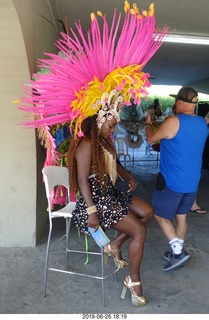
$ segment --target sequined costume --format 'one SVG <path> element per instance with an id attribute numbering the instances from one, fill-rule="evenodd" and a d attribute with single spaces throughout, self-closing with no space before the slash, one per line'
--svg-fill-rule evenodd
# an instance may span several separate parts
<path id="1" fill-rule="evenodd" d="M 115 224 L 124 217 L 128 214 L 128 208 L 132 200 L 132 195 L 128 193 L 125 193 L 115 188 L 110 178 L 109 174 L 104 175 L 100 180 L 96 174 L 95 174 L 89 177 L 89 183 L 91 190 L 92 194 L 92 198 L 97 208 L 98 212 L 99 219 L 99 223 L 103 230 L 111 229 L 113 224 Z M 78 196 L 76 207 L 73 213 L 73 217 L 76 227 L 80 229 L 81 232 L 88 234 L 87 222 L 88 218 L 85 202 L 81 194 Z"/>

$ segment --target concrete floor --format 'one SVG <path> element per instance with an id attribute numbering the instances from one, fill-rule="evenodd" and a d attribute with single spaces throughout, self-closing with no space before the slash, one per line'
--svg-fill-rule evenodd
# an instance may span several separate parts
<path id="1" fill-rule="evenodd" d="M 123 280 L 129 272 L 128 268 L 120 270 L 117 274 L 117 282 L 113 275 L 105 280 L 105 307 L 101 307 L 101 282 L 96 280 L 49 271 L 46 298 L 43 298 L 43 280 L 46 244 L 48 229 L 47 225 L 40 244 L 35 248 L 0 248 L 0 314 L 6 314 L 81 314 L 128 314 L 132 315 L 143 314 L 209 314 L 209 238 L 208 234 L 209 226 L 209 214 L 200 215 L 191 212 L 188 216 L 188 231 L 185 245 L 192 258 L 183 267 L 167 272 L 162 271 L 165 264 L 163 252 L 169 249 L 168 244 L 154 218 L 147 226 L 147 237 L 141 272 L 144 294 L 150 302 L 143 308 L 136 307 L 131 304 L 129 292 L 123 301 L 120 297 Z M 127 167 L 137 178 L 138 184 L 135 194 L 150 202 L 153 188 L 158 167 L 152 163 L 139 162 Z M 209 171 L 203 169 L 198 195 L 198 204 L 209 210 L 208 186 L 209 182 Z M 90 257 L 88 266 L 84 266 L 85 257 L 80 255 L 73 255 L 73 267 L 90 271 L 94 274 L 98 271 L 99 262 L 96 261 L 96 257 Z M 72 230 L 72 246 L 80 244 L 84 247 L 84 237 L 79 238 L 75 230 Z M 63 264 L 63 255 L 54 255 L 50 264 L 56 267 Z M 62 220 L 55 227 L 54 240 L 58 237 L 64 229 L 64 224 Z M 107 271 L 115 267 L 110 257 L 107 267 Z M 91 249 L 98 248 L 90 237 L 89 244 Z M 121 251 L 126 257 L 126 244 Z M 125 190 L 126 186 L 120 182 L 119 187 Z M 113 237 L 111 231 L 108 236 Z"/>

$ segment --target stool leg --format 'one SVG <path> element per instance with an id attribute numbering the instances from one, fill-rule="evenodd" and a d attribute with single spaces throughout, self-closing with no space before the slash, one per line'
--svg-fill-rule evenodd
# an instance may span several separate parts
<path id="1" fill-rule="evenodd" d="M 101 249 L 101 274 L 102 290 L 102 305 L 104 308 L 105 304 L 105 299 L 104 284 L 104 255 L 103 246 Z"/>
<path id="2" fill-rule="evenodd" d="M 46 291 L 47 279 L 48 269 L 48 265 L 49 255 L 50 245 L 52 230 L 52 223 L 50 220 L 50 227 L 48 237 L 47 246 L 46 253 L 45 264 L 44 279 L 44 285 L 43 296 L 46 297 Z"/>

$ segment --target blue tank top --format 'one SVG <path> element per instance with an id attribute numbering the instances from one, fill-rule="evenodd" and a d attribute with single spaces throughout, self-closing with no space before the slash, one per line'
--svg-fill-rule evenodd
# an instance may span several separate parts
<path id="1" fill-rule="evenodd" d="M 162 139 L 160 142 L 160 171 L 165 178 L 166 186 L 173 191 L 183 193 L 190 193 L 197 192 L 198 186 L 200 180 L 202 161 L 202 155 L 204 146 L 208 132 L 207 125 L 205 119 L 199 116 L 192 116 L 184 114 L 180 114 L 178 117 L 180 124 L 179 129 L 175 137 L 171 139 Z"/>

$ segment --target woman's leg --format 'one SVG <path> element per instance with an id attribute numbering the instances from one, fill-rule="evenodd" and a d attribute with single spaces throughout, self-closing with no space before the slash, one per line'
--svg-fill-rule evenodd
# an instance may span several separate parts
<path id="1" fill-rule="evenodd" d="M 119 233 L 109 244 L 112 251 L 111 253 L 107 245 L 104 247 L 104 251 L 111 254 L 117 261 L 127 261 L 122 258 L 121 251 L 120 249 L 122 245 L 129 237 L 130 236 L 124 233 Z M 114 229 L 116 229 L 115 226 Z"/>
<path id="2" fill-rule="evenodd" d="M 153 210 L 152 206 L 142 199 L 135 197 L 134 196 L 132 202 L 130 206 L 130 210 L 136 217 L 140 219 L 141 223 L 145 225 L 150 221 L 153 216 Z M 119 232 L 118 236 L 111 242 L 111 248 L 115 250 L 120 250 L 120 249 L 122 245 L 129 237 L 130 236 L 126 233 Z M 121 259 L 121 255 L 119 251 L 116 257 L 119 261 Z"/>
<path id="3" fill-rule="evenodd" d="M 130 211 L 136 215 L 140 220 L 143 224 L 146 224 L 150 221 L 153 216 L 153 209 L 151 205 L 149 204 L 144 200 L 140 198 L 134 196 L 132 200 L 132 202 L 130 206 Z"/>
<path id="4" fill-rule="evenodd" d="M 140 267 L 143 255 L 145 238 L 146 238 L 146 231 L 145 227 L 142 223 L 134 214 L 130 212 L 127 216 L 114 225 L 114 229 L 115 229 L 120 233 L 128 235 L 130 238 L 128 246 L 128 253 L 130 269 L 130 275 L 132 282 L 136 282 L 141 281 L 140 274 Z M 142 287 L 141 285 L 139 286 L 135 286 L 134 289 L 136 295 L 138 296 L 142 296 Z"/>

